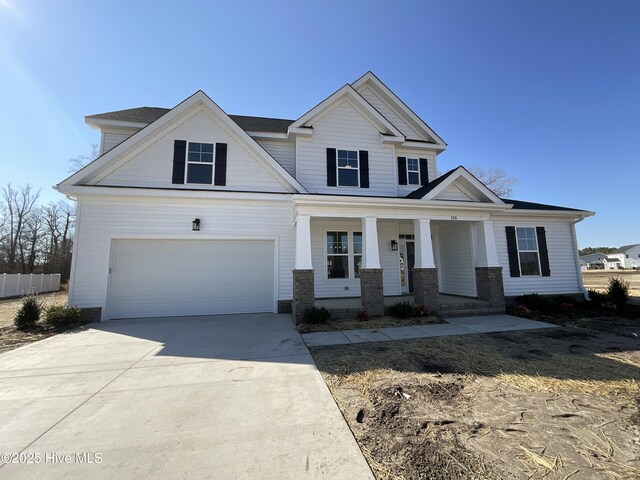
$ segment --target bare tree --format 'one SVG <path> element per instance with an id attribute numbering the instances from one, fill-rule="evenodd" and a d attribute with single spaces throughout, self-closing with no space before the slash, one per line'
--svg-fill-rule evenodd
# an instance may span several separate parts
<path id="1" fill-rule="evenodd" d="M 512 193 L 513 189 L 511 188 L 519 181 L 514 177 L 508 175 L 507 172 L 500 168 L 484 169 L 477 167 L 472 167 L 470 170 L 471 173 L 500 197 L 509 197 Z"/>
<path id="2" fill-rule="evenodd" d="M 22 187 L 15 188 L 9 183 L 7 186 L 2 188 L 2 199 L 4 202 L 4 213 L 5 217 L 2 223 L 4 232 L 2 246 L 6 259 L 7 268 L 12 272 L 17 269 L 18 253 L 20 248 L 24 230 L 30 214 L 34 206 L 38 199 L 40 191 L 34 192 L 29 184 Z"/>
<path id="3" fill-rule="evenodd" d="M 90 153 L 87 155 L 81 155 L 69 159 L 68 162 L 70 165 L 68 169 L 68 173 L 74 173 L 79 170 L 83 168 L 94 160 L 99 156 L 99 149 L 97 144 L 92 144 Z"/>

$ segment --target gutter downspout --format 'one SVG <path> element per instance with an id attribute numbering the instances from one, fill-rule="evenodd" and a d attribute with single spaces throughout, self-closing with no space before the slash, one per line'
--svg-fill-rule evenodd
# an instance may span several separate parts
<path id="1" fill-rule="evenodd" d="M 575 260 L 578 282 L 580 288 L 586 301 L 590 301 L 588 290 L 584 286 L 582 276 L 582 272 L 580 267 L 579 254 L 575 225 L 579 222 L 583 220 L 583 218 L 579 218 L 571 223 L 571 234 L 573 243 Z"/>

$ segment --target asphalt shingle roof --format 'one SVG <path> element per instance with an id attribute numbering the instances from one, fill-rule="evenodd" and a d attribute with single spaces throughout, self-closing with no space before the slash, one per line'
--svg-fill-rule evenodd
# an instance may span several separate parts
<path id="1" fill-rule="evenodd" d="M 638 245 L 639 244 L 633 244 L 629 245 L 625 245 L 620 247 L 616 249 L 609 253 L 625 253 L 632 248 Z"/>
<path id="2" fill-rule="evenodd" d="M 103 120 L 126 121 L 126 122 L 151 123 L 158 119 L 168 112 L 171 109 L 155 107 L 139 107 L 128 109 L 91 115 L 87 116 L 88 119 Z M 245 131 L 255 131 L 275 133 L 286 133 L 289 127 L 295 120 L 236 115 L 229 115 L 229 117 Z"/>

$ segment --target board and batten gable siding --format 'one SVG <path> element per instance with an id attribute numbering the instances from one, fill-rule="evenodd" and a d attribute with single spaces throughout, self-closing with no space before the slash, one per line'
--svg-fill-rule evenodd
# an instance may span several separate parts
<path id="1" fill-rule="evenodd" d="M 439 200 L 462 201 L 476 201 L 464 192 L 454 184 L 450 185 L 435 197 L 434 200 Z"/>
<path id="2" fill-rule="evenodd" d="M 364 87 L 357 91 L 390 122 L 408 139 L 419 140 L 427 140 L 407 123 L 383 100 L 371 89 L 368 87 Z"/>
<path id="3" fill-rule="evenodd" d="M 312 262 L 314 270 L 314 279 L 315 297 L 320 298 L 347 297 L 357 297 L 361 295 L 360 278 L 331 279 L 327 278 L 326 235 L 327 231 L 348 231 L 351 237 L 352 232 L 362 232 L 362 221 L 325 221 L 312 220 L 311 225 Z M 400 280 L 398 251 L 390 251 L 391 240 L 397 239 L 397 224 L 389 222 L 378 222 L 378 240 L 380 251 L 380 262 L 383 269 L 383 289 L 384 295 L 400 295 Z"/>
<path id="4" fill-rule="evenodd" d="M 270 192 L 287 192 L 288 190 L 269 172 L 267 167 L 260 161 L 223 128 L 220 122 L 202 109 L 196 109 L 193 114 L 188 116 L 173 128 L 169 129 L 142 151 L 97 183 L 97 185 L 179 188 L 198 188 L 207 189 L 213 186 L 197 184 L 174 185 L 172 181 L 174 143 L 176 139 L 196 142 L 215 143 L 227 143 L 227 153 L 226 186 L 215 186 L 216 190 L 232 190 Z"/>
<path id="5" fill-rule="evenodd" d="M 313 124 L 313 135 L 309 138 L 297 138 L 296 148 L 297 152 L 296 173 L 297 180 L 301 183 L 312 193 L 371 196 L 396 196 L 396 184 L 394 148 L 381 145 L 379 130 L 373 125 L 347 100 L 343 100 Z M 369 188 L 347 187 L 327 187 L 327 148 L 343 149 L 360 151 L 365 149 L 368 153 L 369 171 Z"/>
<path id="6" fill-rule="evenodd" d="M 270 139 L 255 139 L 259 144 L 294 177 L 296 176 L 296 167 L 295 142 L 290 140 Z"/>
<path id="7" fill-rule="evenodd" d="M 82 307 L 105 306 L 112 238 L 175 238 L 202 239 L 207 237 L 240 238 L 274 237 L 276 241 L 277 287 L 278 299 L 287 300 L 292 298 L 292 270 L 294 266 L 295 234 L 292 224 L 292 207 L 290 202 L 201 200 L 193 199 L 115 199 L 80 197 L 78 201 L 79 220 L 76 238 L 73 278 L 73 285 L 69 300 L 71 305 Z M 196 217 L 201 219 L 201 232 L 191 232 L 191 221 Z"/>
<path id="8" fill-rule="evenodd" d="M 503 269 L 503 277 L 505 296 L 509 297 L 532 293 L 551 295 L 558 294 L 570 294 L 581 293 L 578 276 L 571 227 L 571 223 L 565 221 L 512 219 L 508 220 L 499 220 L 493 219 L 494 233 L 499 262 Z M 529 276 L 511 277 L 510 273 L 505 226 L 526 227 L 544 226 L 549 256 L 550 276 Z"/>

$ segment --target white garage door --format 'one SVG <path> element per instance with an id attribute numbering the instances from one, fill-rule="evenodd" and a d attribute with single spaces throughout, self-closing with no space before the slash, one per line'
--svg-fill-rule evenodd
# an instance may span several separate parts
<path id="1" fill-rule="evenodd" d="M 274 308 L 274 243 L 270 241 L 240 240 L 115 240 L 112 255 L 108 307 L 108 318 L 117 318 L 219 314 L 232 313 L 272 312 Z"/>

